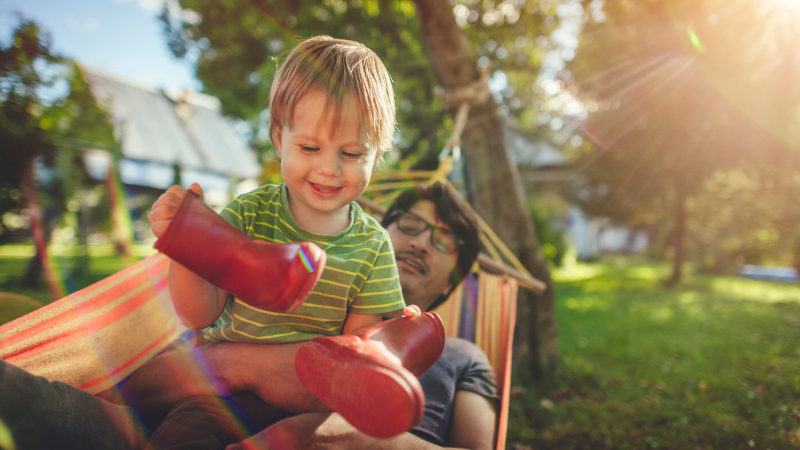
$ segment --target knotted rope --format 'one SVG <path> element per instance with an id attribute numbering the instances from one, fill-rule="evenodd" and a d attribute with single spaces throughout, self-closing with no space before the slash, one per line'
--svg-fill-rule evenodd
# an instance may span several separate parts
<path id="1" fill-rule="evenodd" d="M 491 96 L 491 92 L 488 85 L 489 78 L 488 67 L 482 71 L 479 79 L 465 86 L 445 91 L 442 96 L 447 109 L 451 109 L 458 105 L 458 110 L 455 116 L 455 122 L 452 134 L 446 143 L 446 147 L 452 149 L 460 148 L 461 141 L 461 137 L 467 121 L 470 107 L 480 105 L 486 102 Z"/>

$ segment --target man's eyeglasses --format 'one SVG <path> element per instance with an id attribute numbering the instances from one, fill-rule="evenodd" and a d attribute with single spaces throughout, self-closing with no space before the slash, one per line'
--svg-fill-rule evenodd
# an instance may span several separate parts
<path id="1" fill-rule="evenodd" d="M 449 254 L 457 252 L 463 244 L 463 241 L 450 231 L 438 227 L 429 223 L 422 218 L 412 212 L 401 210 L 397 210 L 392 215 L 398 218 L 394 222 L 399 230 L 405 234 L 412 236 L 417 236 L 423 233 L 428 229 L 431 229 L 430 238 L 432 246 L 442 253 Z"/>

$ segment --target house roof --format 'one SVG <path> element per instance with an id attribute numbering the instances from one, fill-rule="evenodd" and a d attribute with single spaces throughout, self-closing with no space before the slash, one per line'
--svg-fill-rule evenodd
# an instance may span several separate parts
<path id="1" fill-rule="evenodd" d="M 196 169 L 215 172 L 240 178 L 251 178 L 257 176 L 261 170 L 254 153 L 235 130 L 232 121 L 221 114 L 219 100 L 208 95 L 186 91 L 178 95 L 170 95 L 158 89 L 82 66 L 85 77 L 96 100 L 109 112 L 123 156 L 134 159 L 172 165 L 177 163 L 183 169 Z"/>

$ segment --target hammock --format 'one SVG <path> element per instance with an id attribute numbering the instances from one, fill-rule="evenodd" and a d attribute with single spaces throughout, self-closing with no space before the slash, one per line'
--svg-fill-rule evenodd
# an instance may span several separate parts
<path id="1" fill-rule="evenodd" d="M 0 329 L 0 358 L 33 374 L 70 384 L 94 395 L 117 384 L 177 339 L 186 329 L 177 318 L 169 295 L 167 277 L 169 259 L 160 253 L 147 258 L 103 280 L 4 325 Z"/>

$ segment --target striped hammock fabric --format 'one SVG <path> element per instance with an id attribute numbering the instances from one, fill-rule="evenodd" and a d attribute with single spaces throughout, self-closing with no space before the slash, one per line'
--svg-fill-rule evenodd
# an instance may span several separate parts
<path id="1" fill-rule="evenodd" d="M 160 253 L 140 261 L 108 278 L 0 327 L 0 358 L 38 376 L 67 383 L 96 395 L 122 381 L 147 361 L 172 344 L 188 331 L 178 320 L 169 296 L 167 277 L 169 259 Z M 504 448 L 508 416 L 512 340 L 516 315 L 517 285 L 515 279 L 480 272 L 458 287 L 447 301 L 435 311 L 443 318 L 447 336 L 463 337 L 476 343 L 486 354 L 495 371 L 501 403 L 498 419 L 498 449 Z"/>
<path id="2" fill-rule="evenodd" d="M 445 328 L 445 332 L 448 337 L 460 337 L 472 341 L 486 353 L 487 357 L 495 372 L 498 393 L 501 401 L 498 417 L 497 450 L 505 448 L 509 409 L 513 337 L 515 328 L 518 286 L 514 278 L 479 272 L 479 275 L 470 274 L 465 281 L 454 290 L 449 299 L 435 310 L 442 318 Z"/>
<path id="3" fill-rule="evenodd" d="M 116 274 L 0 327 L 0 358 L 29 372 L 49 379 L 61 381 L 95 394 L 115 385 L 178 338 L 186 329 L 179 321 L 172 306 L 167 283 L 168 258 L 159 254 L 144 259 Z"/>

